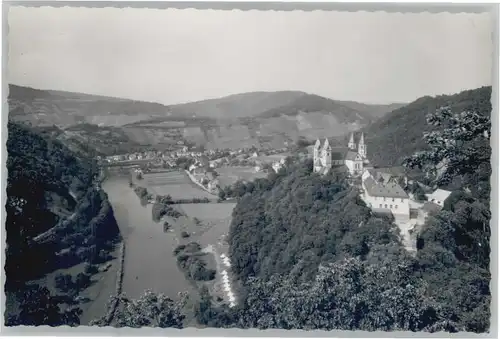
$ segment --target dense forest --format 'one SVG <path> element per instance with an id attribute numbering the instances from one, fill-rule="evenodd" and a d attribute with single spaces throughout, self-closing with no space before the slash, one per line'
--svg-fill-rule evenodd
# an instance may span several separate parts
<path id="1" fill-rule="evenodd" d="M 107 260 L 109 251 L 119 238 L 119 231 L 106 193 L 99 188 L 97 168 L 91 159 L 77 157 L 59 142 L 35 133 L 28 127 L 9 122 L 7 146 L 8 153 L 7 164 L 8 174 L 7 181 L 6 224 L 7 244 L 5 268 L 6 272 L 5 291 L 14 293 L 24 306 L 42 310 L 48 308 L 31 299 L 42 294 L 41 302 L 49 297 L 45 288 L 30 285 L 30 281 L 60 268 L 70 267 L 82 262 L 94 264 Z M 44 324 L 57 323 L 62 320 L 56 317 L 52 320 L 39 313 L 37 317 L 22 316 L 23 308 L 21 313 L 8 319 L 13 324 Z"/>

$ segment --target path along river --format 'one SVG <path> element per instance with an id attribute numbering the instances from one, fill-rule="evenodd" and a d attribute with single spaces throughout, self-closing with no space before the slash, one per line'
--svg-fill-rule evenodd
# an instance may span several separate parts
<path id="1" fill-rule="evenodd" d="M 123 291 L 126 295 L 132 298 L 140 297 L 147 288 L 157 293 L 163 293 L 176 300 L 178 292 L 190 291 L 191 287 L 177 266 L 176 259 L 173 255 L 173 251 L 177 244 L 174 233 L 164 233 L 162 224 L 153 222 L 152 218 L 151 205 L 141 206 L 139 199 L 133 190 L 129 187 L 127 178 L 121 177 L 111 177 L 104 182 L 102 186 L 108 196 L 114 211 L 115 218 L 119 226 L 126 245 L 124 266 Z"/>

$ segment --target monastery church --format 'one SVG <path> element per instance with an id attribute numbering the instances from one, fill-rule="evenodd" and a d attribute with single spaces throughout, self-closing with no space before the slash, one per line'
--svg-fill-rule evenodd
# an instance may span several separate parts
<path id="1" fill-rule="evenodd" d="M 347 147 L 331 147 L 328 138 L 326 138 L 322 146 L 321 141 L 318 139 L 315 144 L 313 149 L 314 173 L 327 174 L 332 167 L 345 165 L 352 176 L 361 176 L 365 168 L 366 169 L 371 168 L 370 162 L 367 158 L 367 149 L 364 140 L 364 136 L 362 132 L 357 146 L 354 140 L 354 133 L 351 133 L 350 140 Z"/>
<path id="2" fill-rule="evenodd" d="M 329 139 L 325 139 L 323 146 L 318 138 L 313 148 L 313 169 L 315 173 L 326 174 L 333 167 L 345 165 L 352 177 L 361 177 L 361 197 L 365 202 L 373 211 L 392 214 L 397 219 L 405 221 L 410 219 L 410 208 L 409 197 L 400 184 L 401 180 L 407 183 L 407 178 L 403 171 L 393 168 L 374 168 L 367 158 L 367 148 L 364 142 L 364 136 L 361 132 L 358 144 L 354 143 L 354 134 L 352 133 L 347 147 L 331 147 Z"/>

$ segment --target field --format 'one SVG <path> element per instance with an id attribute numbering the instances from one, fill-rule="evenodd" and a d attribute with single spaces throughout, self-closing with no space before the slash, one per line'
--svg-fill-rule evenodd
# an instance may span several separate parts
<path id="1" fill-rule="evenodd" d="M 254 167 L 244 166 L 230 166 L 226 167 L 223 167 L 215 169 L 219 175 L 218 179 L 221 187 L 223 187 L 234 184 L 237 180 L 243 180 L 250 181 L 259 178 L 264 178 L 268 175 L 263 172 L 256 172 Z"/>
<path id="2" fill-rule="evenodd" d="M 150 193 L 158 195 L 169 195 L 174 199 L 182 199 L 205 198 L 214 199 L 215 196 L 203 190 L 190 181 L 185 173 L 177 171 L 172 171 L 170 172 L 150 173 L 144 174 L 142 180 L 136 180 L 136 184 L 143 187 L 146 187 Z"/>

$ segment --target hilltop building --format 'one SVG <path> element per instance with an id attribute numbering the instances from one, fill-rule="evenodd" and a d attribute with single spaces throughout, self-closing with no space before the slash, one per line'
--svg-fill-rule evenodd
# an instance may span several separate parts
<path id="1" fill-rule="evenodd" d="M 366 168 L 371 168 L 370 162 L 367 158 L 367 148 L 364 142 L 364 136 L 362 132 L 358 144 L 354 143 L 354 133 L 351 133 L 350 139 L 347 147 L 331 147 L 331 142 L 327 137 L 322 145 L 320 140 L 318 139 L 313 148 L 313 161 L 314 173 L 327 174 L 332 167 L 345 165 L 352 176 L 360 176 Z"/>
<path id="2" fill-rule="evenodd" d="M 407 185 L 407 177 L 403 174 L 397 173 L 392 169 L 375 169 L 371 168 L 364 171 L 362 178 L 362 197 L 366 204 L 375 212 L 390 213 L 397 219 L 403 221 L 408 221 L 410 218 L 410 198 L 401 185 Z"/>

